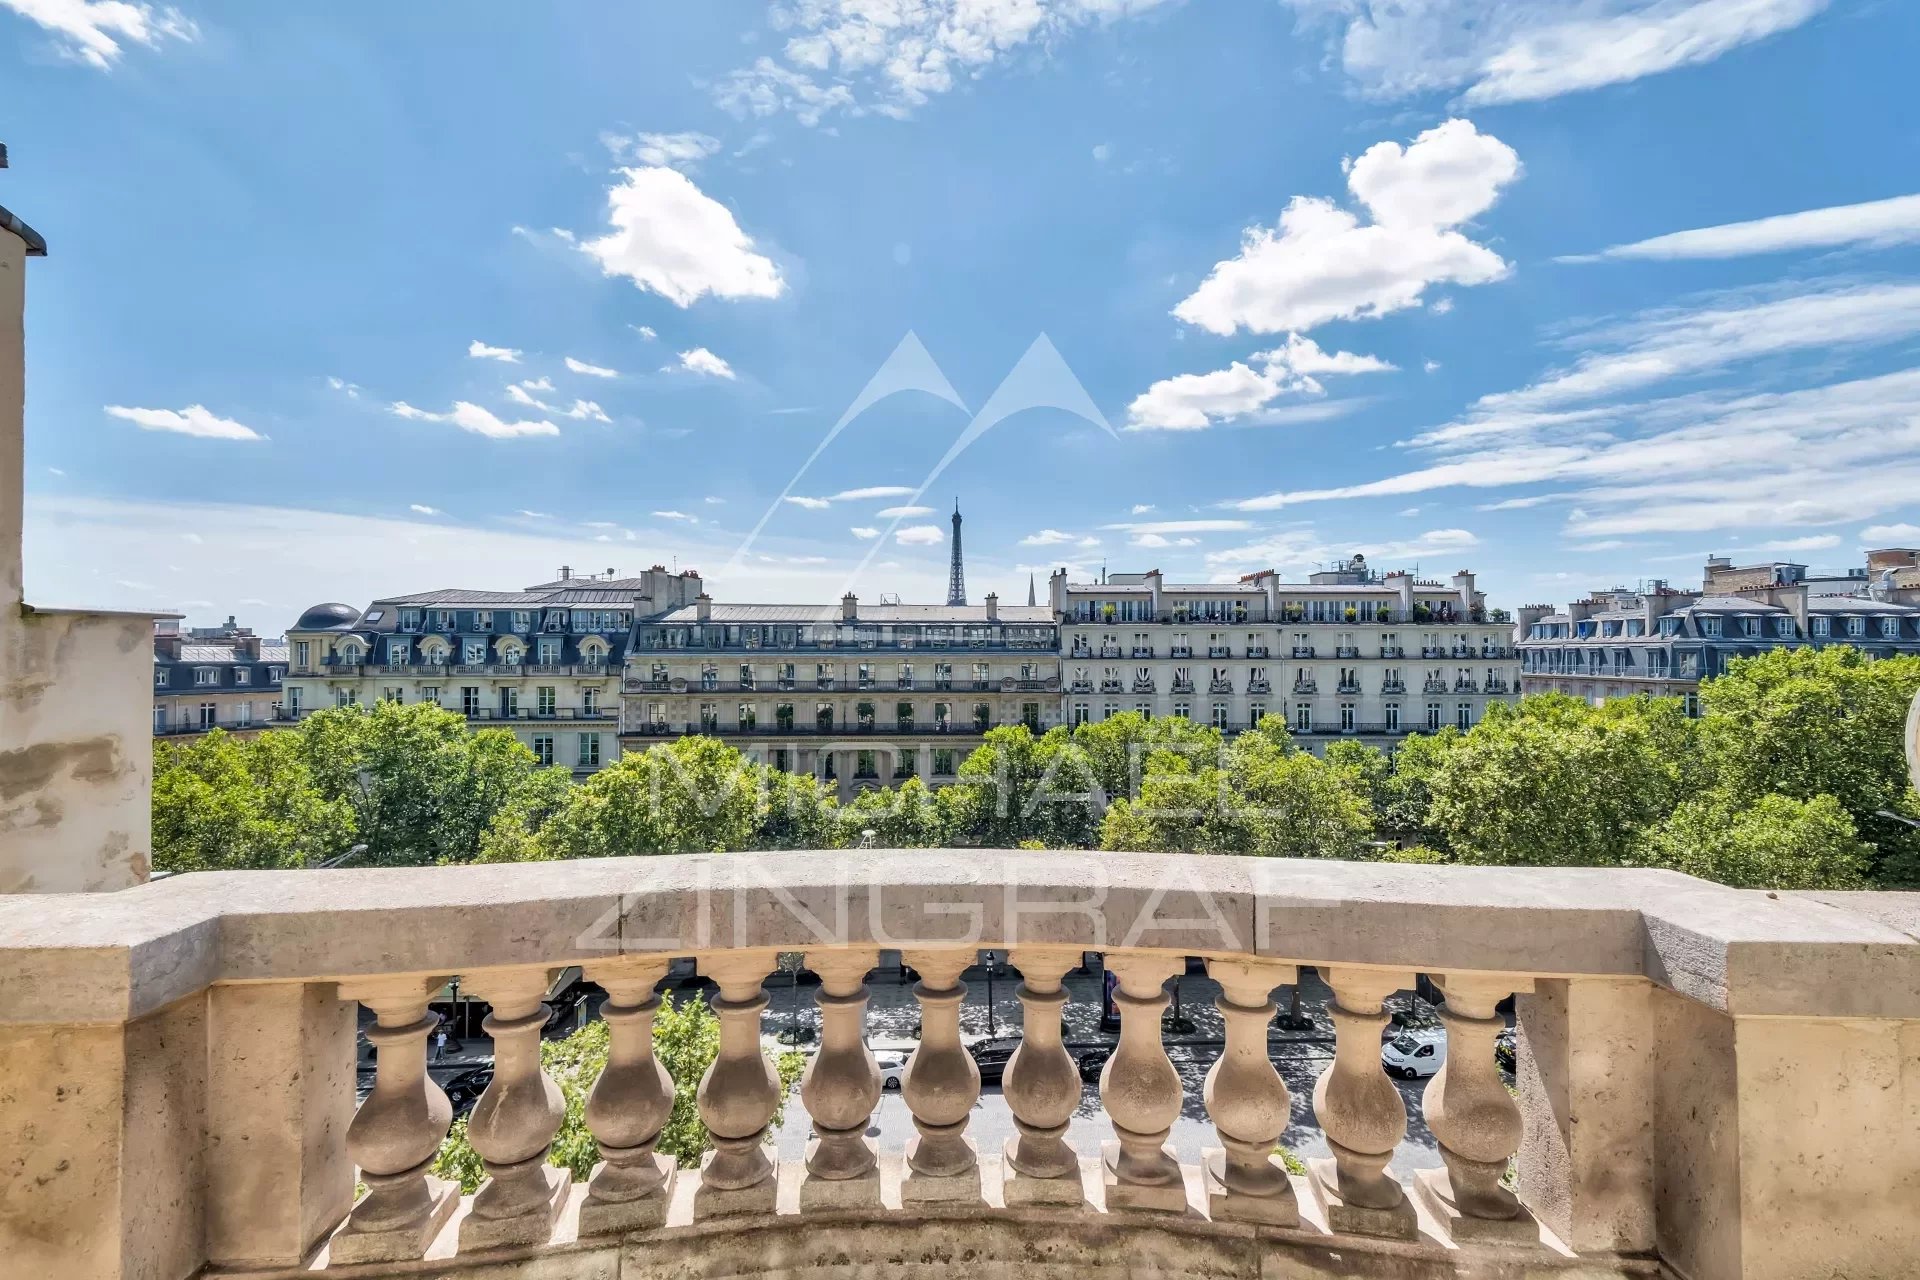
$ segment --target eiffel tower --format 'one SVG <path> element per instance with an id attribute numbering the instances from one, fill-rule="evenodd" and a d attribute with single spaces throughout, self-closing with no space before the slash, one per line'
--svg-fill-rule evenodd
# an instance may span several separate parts
<path id="1" fill-rule="evenodd" d="M 962 555 L 962 518 L 957 500 L 952 519 L 952 542 L 949 589 L 947 602 L 948 606 L 963 606 L 967 604 Z"/>

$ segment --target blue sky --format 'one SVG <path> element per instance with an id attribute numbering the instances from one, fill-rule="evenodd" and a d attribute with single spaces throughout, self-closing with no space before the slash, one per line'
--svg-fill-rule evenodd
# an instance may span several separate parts
<path id="1" fill-rule="evenodd" d="M 657 6 L 126 4 L 0 0 L 0 132 L 14 153 L 0 199 L 50 240 L 29 281 L 28 594 L 40 602 L 166 606 L 277 631 L 305 604 L 449 585 L 518 587 L 558 568 L 698 567 L 721 599 L 825 600 L 845 589 L 931 600 L 944 594 L 946 513 L 962 500 L 970 587 L 1023 600 L 1028 573 L 1056 564 L 1210 578 L 1271 566 L 1294 575 L 1348 551 L 1441 575 L 1470 566 L 1504 606 L 1658 576 L 1692 581 L 1706 552 L 1853 565 L 1863 544 L 1920 543 L 1920 96 L 1911 91 L 1920 6 L 1886 0 L 802 0 Z"/>

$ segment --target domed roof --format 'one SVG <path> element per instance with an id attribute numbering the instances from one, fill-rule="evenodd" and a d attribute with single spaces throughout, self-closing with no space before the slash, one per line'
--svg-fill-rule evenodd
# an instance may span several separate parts
<path id="1" fill-rule="evenodd" d="M 322 603 L 311 607 L 302 614 L 293 630 L 323 630 L 350 627 L 360 619 L 359 611 L 344 603 Z"/>

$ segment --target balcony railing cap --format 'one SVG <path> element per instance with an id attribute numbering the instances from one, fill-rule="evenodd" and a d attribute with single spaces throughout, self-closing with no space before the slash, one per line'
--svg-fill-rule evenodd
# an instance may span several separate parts
<path id="1" fill-rule="evenodd" d="M 1657 870 L 1443 867 L 1235 857 L 981 850 L 853 851 L 639 857 L 520 865 L 188 874 L 112 894 L 0 898 L 0 1023 L 125 1022 L 219 983 L 328 981 L 375 974 L 453 975 L 489 965 L 577 963 L 624 952 L 682 955 L 750 946 L 800 951 L 835 945 L 1056 945 L 1083 950 L 1144 949 L 1180 954 L 1257 954 L 1304 963 L 1379 966 L 1410 971 L 1644 976 L 1714 1008 L 1747 1015 L 1920 1018 L 1920 899 L 1911 894 L 1762 894 Z"/>

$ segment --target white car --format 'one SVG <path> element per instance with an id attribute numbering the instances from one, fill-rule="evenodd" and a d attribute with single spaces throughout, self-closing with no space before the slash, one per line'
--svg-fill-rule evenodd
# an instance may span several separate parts
<path id="1" fill-rule="evenodd" d="M 1447 1047 L 1444 1029 L 1426 1029 L 1404 1032 L 1384 1044 L 1381 1051 L 1383 1067 L 1389 1074 L 1410 1080 L 1435 1075 L 1445 1062 Z"/>
<path id="2" fill-rule="evenodd" d="M 891 1051 L 875 1051 L 874 1056 L 879 1068 L 883 1090 L 892 1091 L 901 1088 L 904 1071 L 908 1056 L 905 1052 Z"/>

